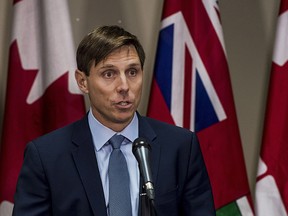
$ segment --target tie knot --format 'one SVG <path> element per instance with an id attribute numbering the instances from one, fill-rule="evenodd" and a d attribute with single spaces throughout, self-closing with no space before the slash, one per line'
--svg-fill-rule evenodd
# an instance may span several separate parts
<path id="1" fill-rule="evenodd" d="M 113 149 L 119 149 L 121 145 L 121 144 L 125 138 L 124 136 L 120 135 L 114 135 L 114 136 L 110 138 L 109 143 L 112 145 Z"/>

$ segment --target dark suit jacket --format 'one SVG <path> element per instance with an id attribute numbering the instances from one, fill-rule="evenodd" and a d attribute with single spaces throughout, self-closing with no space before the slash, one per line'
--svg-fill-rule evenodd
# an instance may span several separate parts
<path id="1" fill-rule="evenodd" d="M 14 216 L 43 216 L 47 215 L 60 216 L 106 216 L 106 210 L 105 201 L 91 134 L 86 116 L 81 120 L 39 138 L 29 143 L 26 148 L 23 166 L 18 181 L 15 197 Z M 139 136 L 145 138 L 151 143 L 151 167 L 155 190 L 155 205 L 158 216 L 206 216 L 215 215 L 214 207 L 210 183 L 197 139 L 193 132 L 138 115 L 139 119 Z"/>

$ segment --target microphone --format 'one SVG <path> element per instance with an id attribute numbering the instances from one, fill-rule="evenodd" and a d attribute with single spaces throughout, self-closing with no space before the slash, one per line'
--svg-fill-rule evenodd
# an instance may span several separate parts
<path id="1" fill-rule="evenodd" d="M 132 145 L 132 151 L 135 157 L 138 162 L 140 170 L 140 172 L 143 178 L 147 196 L 149 199 L 153 201 L 155 196 L 154 193 L 154 186 L 152 180 L 152 176 L 150 166 L 150 160 L 149 153 L 151 149 L 150 144 L 143 138 L 138 138 L 136 139 L 135 139 Z"/>

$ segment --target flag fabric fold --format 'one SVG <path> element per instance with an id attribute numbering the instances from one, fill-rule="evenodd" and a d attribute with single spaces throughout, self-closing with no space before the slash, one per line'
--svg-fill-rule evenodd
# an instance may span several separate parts
<path id="1" fill-rule="evenodd" d="M 237 120 L 236 116 L 231 84 L 225 49 L 219 10 L 217 1 L 205 0 L 165 0 L 157 50 L 150 98 L 147 115 L 151 117 L 195 131 L 199 138 L 201 147 L 212 185 L 214 199 L 218 215 L 253 215 L 250 193 Z"/>
<path id="2" fill-rule="evenodd" d="M 63 126 L 82 117 L 85 113 L 85 108 L 84 99 L 80 92 L 74 79 L 74 72 L 76 68 L 74 44 L 71 27 L 67 2 L 48 0 L 43 1 L 33 0 L 15 0 L 13 4 L 13 20 L 12 35 L 9 53 L 9 57 L 7 86 L 0 157 L 0 216 L 6 212 L 11 212 L 17 179 L 23 160 L 25 145 L 31 140 L 50 131 Z"/>
<path id="3" fill-rule="evenodd" d="M 288 16 L 288 0 L 281 0 L 280 9 L 278 18 L 273 57 L 271 71 L 269 89 L 266 109 L 266 113 L 262 141 L 262 145 L 258 165 L 258 169 L 256 185 L 255 202 L 255 207 L 256 215 L 263 216 L 286 216 L 288 211 L 288 159 L 287 161 L 288 150 L 287 146 L 288 135 L 287 131 L 288 127 L 288 84 Z"/>

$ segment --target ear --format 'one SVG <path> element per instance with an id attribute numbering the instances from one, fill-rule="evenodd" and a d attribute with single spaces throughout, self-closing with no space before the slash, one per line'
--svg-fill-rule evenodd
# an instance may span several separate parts
<path id="1" fill-rule="evenodd" d="M 77 83 L 80 90 L 85 94 L 89 93 L 87 82 L 87 77 L 85 73 L 77 69 L 75 72 L 75 78 Z"/>

